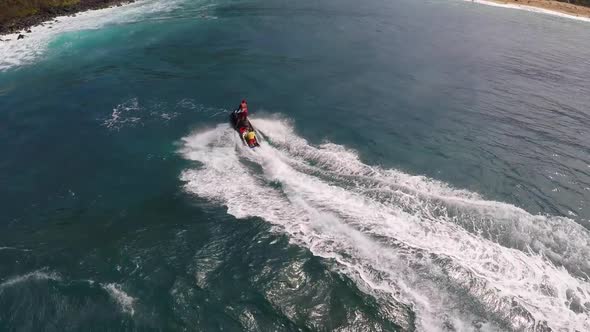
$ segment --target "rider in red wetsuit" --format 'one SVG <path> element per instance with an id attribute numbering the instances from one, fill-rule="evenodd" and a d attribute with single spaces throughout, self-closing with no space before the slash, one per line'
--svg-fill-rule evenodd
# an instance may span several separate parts
<path id="1" fill-rule="evenodd" d="M 246 100 L 242 100 L 242 101 L 238 109 L 238 112 L 241 118 L 243 119 L 247 118 L 248 114 L 248 108 Z"/>

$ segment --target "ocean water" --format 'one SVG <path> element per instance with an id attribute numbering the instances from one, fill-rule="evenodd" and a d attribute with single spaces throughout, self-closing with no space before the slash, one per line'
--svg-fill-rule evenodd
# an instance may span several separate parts
<path id="1" fill-rule="evenodd" d="M 23 40 L 0 43 L 0 331 L 204 331 L 590 331 L 590 47 L 587 22 L 460 1 L 309 1 L 232 1 L 144 0 L 131 5 L 61 18 L 50 27 L 38 27 Z M 245 149 L 228 123 L 228 113 L 245 97 L 249 101 L 252 122 L 263 138 L 260 149 Z"/>

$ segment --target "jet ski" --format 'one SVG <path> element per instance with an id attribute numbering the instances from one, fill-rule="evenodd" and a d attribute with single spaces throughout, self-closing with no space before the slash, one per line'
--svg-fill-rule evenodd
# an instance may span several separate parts
<path id="1" fill-rule="evenodd" d="M 249 132 L 253 132 L 257 134 L 249 119 L 247 118 L 244 119 L 240 117 L 240 114 L 238 110 L 236 110 L 230 114 L 230 122 L 232 126 L 238 133 L 243 143 L 249 147 L 254 148 L 260 146 L 256 135 L 253 140 L 247 140 L 247 135 L 248 137 Z"/>

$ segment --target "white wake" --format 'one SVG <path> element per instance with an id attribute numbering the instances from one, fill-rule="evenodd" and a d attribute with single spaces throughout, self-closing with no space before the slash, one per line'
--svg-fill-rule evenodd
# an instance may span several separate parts
<path id="1" fill-rule="evenodd" d="M 355 152 L 331 143 L 314 146 L 298 136 L 286 121 L 258 118 L 254 123 L 267 139 L 258 150 L 244 148 L 235 132 L 226 125 L 196 132 L 184 138 L 181 152 L 185 158 L 197 162 L 181 174 L 187 191 L 226 206 L 230 214 L 238 218 L 259 217 L 276 226 L 276 230 L 287 233 L 295 244 L 308 248 L 313 254 L 337 262 L 340 271 L 356 282 L 360 289 L 381 300 L 407 304 L 415 312 L 418 330 L 434 331 L 452 328 L 456 330 L 541 330 L 545 328 L 572 330 L 589 330 L 590 286 L 586 274 L 590 271 L 589 254 L 590 234 L 570 219 L 535 216 L 508 204 L 485 200 L 475 193 L 454 189 L 444 183 L 362 163 Z M 394 310 L 390 318 L 398 323 L 404 315 Z"/>

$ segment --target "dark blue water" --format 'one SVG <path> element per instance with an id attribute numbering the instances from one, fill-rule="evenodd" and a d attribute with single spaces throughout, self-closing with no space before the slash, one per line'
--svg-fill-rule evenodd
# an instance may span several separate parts
<path id="1" fill-rule="evenodd" d="M 458 1 L 170 1 L 147 0 L 129 6 L 62 19 L 51 28 L 37 28 L 24 41 L 0 43 L 0 314 L 0 331 L 123 330 L 170 330 L 513 331 L 588 330 L 590 302 L 590 235 L 587 229 L 590 216 L 590 51 L 588 23 Z M 260 150 L 245 149 L 227 124 L 228 114 L 243 97 L 249 100 L 253 123 L 263 136 Z"/>

